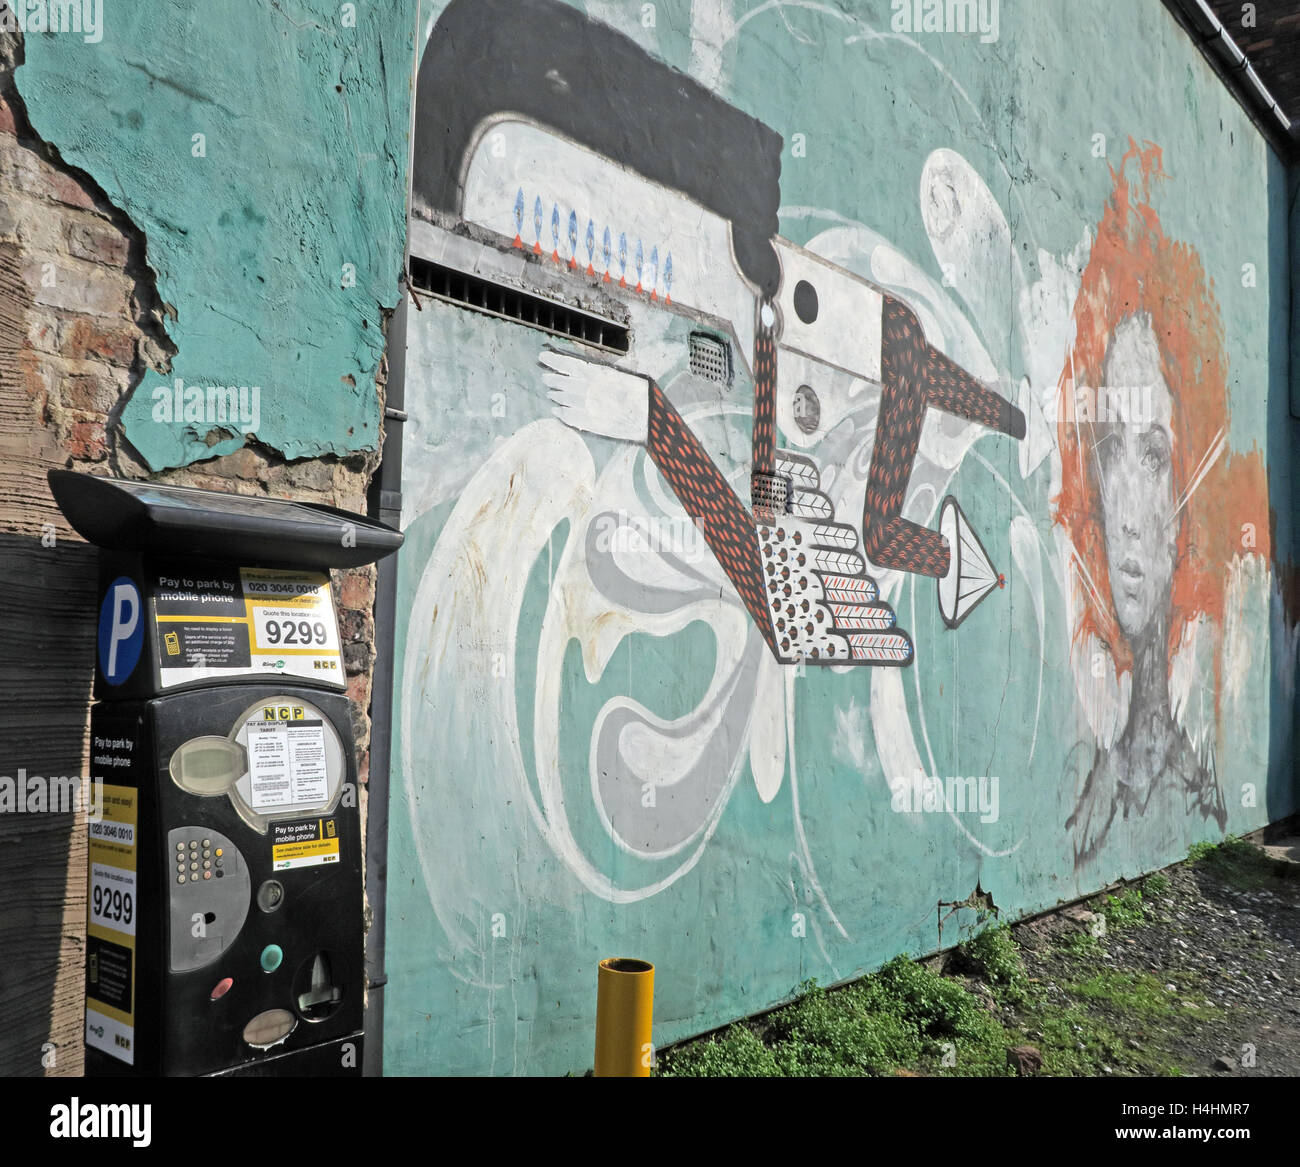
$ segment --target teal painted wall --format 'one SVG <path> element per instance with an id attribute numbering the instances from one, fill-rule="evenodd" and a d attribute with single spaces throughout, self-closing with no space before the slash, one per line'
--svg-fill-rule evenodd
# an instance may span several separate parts
<path id="1" fill-rule="evenodd" d="M 188 421 L 155 411 L 154 389 L 162 385 L 260 387 L 255 439 L 291 459 L 377 450 L 380 418 L 375 382 L 385 347 L 380 309 L 395 306 L 402 263 L 415 8 L 404 0 L 342 4 L 329 0 L 161 0 L 150 4 L 104 4 L 102 39 L 92 44 L 76 34 L 28 33 L 17 83 L 37 132 L 70 163 L 89 172 L 143 233 L 160 298 L 175 311 L 164 325 L 177 350 L 170 374 L 149 371 L 121 413 L 125 436 L 155 471 L 231 452 L 246 443 L 246 432 L 212 434 L 212 418 Z"/>
<path id="2" fill-rule="evenodd" d="M 390 847 L 386 1072 L 557 1074 L 591 1065 L 597 960 L 627 954 L 657 964 L 655 1041 L 661 1045 L 779 1003 L 810 976 L 828 984 L 863 974 L 898 952 L 924 953 L 970 934 L 976 913 L 939 907 L 982 889 L 1008 918 L 1034 912 L 1181 858 L 1192 842 L 1246 832 L 1297 808 L 1292 746 L 1296 631 L 1282 592 L 1293 546 L 1287 351 L 1291 277 L 1285 172 L 1160 5 L 1002 2 L 996 38 L 898 29 L 889 4 L 772 6 L 666 0 L 648 4 L 576 4 L 783 136 L 780 233 L 916 307 L 934 343 L 1031 413 L 1027 440 L 928 421 L 918 467 L 932 494 L 911 498 L 906 516 L 935 527 L 942 494 L 954 494 L 1007 582 L 954 631 L 942 625 L 931 580 L 901 572 L 875 572 L 916 652 L 910 667 L 832 670 L 776 664 L 712 556 L 691 557 L 684 509 L 639 447 L 554 416 L 537 360 L 544 343 L 577 355 L 580 347 L 432 301 L 413 314 L 408 354 L 405 498 Z M 1123 686 L 1123 647 L 1079 651 L 1069 526 L 1063 522 L 1061 432 L 1031 415 L 1056 398 L 1076 336 L 1080 288 L 1121 282 L 1130 264 L 1090 269 L 1107 205 L 1124 188 L 1157 220 L 1194 324 L 1187 382 L 1168 387 L 1183 426 L 1175 442 L 1192 538 L 1174 587 L 1197 577 L 1195 647 L 1176 646 L 1162 663 L 1175 724 L 1168 772 L 1185 776 L 1127 814 L 1120 794 L 1093 804 L 1114 823 L 1094 852 L 1084 827 L 1069 825 L 1091 772 L 1114 783 L 1125 708 L 1088 684 Z M 633 349 L 621 368 L 651 373 L 742 492 L 747 475 L 753 381 L 742 367 L 729 397 L 712 396 L 687 369 L 688 318 L 618 293 L 633 314 Z M 876 415 L 861 402 L 811 443 L 784 429 L 778 444 L 811 452 L 857 522 Z M 998 778 L 997 816 L 899 811 L 894 797 L 909 748 L 929 775 Z M 668 521 L 695 576 L 650 553 L 611 556 L 595 519 L 625 509 Z M 638 839 L 608 808 L 618 781 L 656 787 L 662 846 Z M 599 205 L 602 185 L 558 163 L 534 182 Z M 1190 484 L 1207 444 L 1189 436 L 1219 409 L 1224 441 L 1201 488 Z M 509 132 L 474 155 L 487 184 L 528 141 Z M 599 731 L 613 711 L 637 723 L 609 754 Z M 1200 389 L 1220 378 L 1225 399 Z"/>

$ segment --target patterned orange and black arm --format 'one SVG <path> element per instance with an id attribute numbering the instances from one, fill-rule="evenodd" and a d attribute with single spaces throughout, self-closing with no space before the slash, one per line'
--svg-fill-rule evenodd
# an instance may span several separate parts
<path id="1" fill-rule="evenodd" d="M 875 442 L 864 502 L 863 543 L 867 556 L 876 565 L 939 578 L 949 571 L 951 556 L 946 540 L 936 531 L 900 517 L 919 447 L 926 411 L 931 408 L 959 416 L 1019 438 L 1025 434 L 1023 413 L 929 344 L 913 311 L 900 301 L 886 295 L 882 313 L 882 388 Z"/>
<path id="2" fill-rule="evenodd" d="M 764 596 L 760 550 L 753 516 L 709 457 L 708 453 L 657 385 L 650 380 L 647 452 L 703 535 L 772 651 L 776 652 L 772 621 Z"/>

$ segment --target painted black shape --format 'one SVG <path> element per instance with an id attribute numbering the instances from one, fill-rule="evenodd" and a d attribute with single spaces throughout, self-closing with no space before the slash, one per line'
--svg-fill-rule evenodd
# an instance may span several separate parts
<path id="1" fill-rule="evenodd" d="M 818 316 L 819 304 L 817 293 L 813 285 L 804 279 L 796 284 L 793 295 L 793 302 L 796 313 L 802 322 L 810 325 L 815 322 Z"/>
<path id="2" fill-rule="evenodd" d="M 731 222 L 733 245 L 741 271 L 769 298 L 775 296 L 781 272 L 771 241 L 777 233 L 782 139 L 775 131 L 727 103 L 694 80 L 653 59 L 630 38 L 589 18 L 560 0 L 453 0 L 435 25 L 418 74 L 413 187 L 414 197 L 436 210 L 460 215 L 462 165 L 483 120 L 496 114 L 519 113 L 692 199 Z"/>

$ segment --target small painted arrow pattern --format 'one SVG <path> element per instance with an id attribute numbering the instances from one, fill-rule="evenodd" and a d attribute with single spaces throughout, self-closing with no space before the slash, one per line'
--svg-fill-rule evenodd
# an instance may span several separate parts
<path id="1" fill-rule="evenodd" d="M 576 209 L 569 209 L 566 217 L 558 203 L 552 202 L 550 221 L 550 258 L 555 264 L 604 283 L 617 282 L 621 288 L 628 288 L 629 245 L 627 233 L 620 233 L 616 252 L 611 228 L 606 225 L 598 242 L 595 219 L 587 218 L 585 224 Z M 644 241 L 635 238 L 634 282 L 636 293 L 671 304 L 674 274 L 673 255 L 665 250 L 661 264 L 659 244 L 651 244 L 647 261 Z M 511 211 L 515 229 L 512 246 L 543 257 L 547 250 L 543 242 L 544 203 L 540 195 L 535 195 L 532 207 L 533 242 L 529 245 L 524 235 L 528 199 L 521 187 L 517 192 Z M 602 267 L 597 267 L 597 257 L 602 261 Z"/>

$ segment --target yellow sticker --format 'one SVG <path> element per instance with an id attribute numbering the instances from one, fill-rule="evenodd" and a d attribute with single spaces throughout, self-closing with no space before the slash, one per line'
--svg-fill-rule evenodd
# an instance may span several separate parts
<path id="1" fill-rule="evenodd" d="M 319 841 L 280 845 L 273 848 L 273 866 L 277 871 L 295 867 L 335 862 L 339 860 L 339 843 L 337 839 L 328 839 Z"/>
<path id="2" fill-rule="evenodd" d="M 139 910 L 137 878 L 137 790 L 129 787 L 106 785 L 102 788 L 102 816 L 88 824 L 87 980 L 86 991 L 86 1044 L 129 1063 L 134 1063 L 134 1005 L 136 970 L 136 935 Z"/>
<path id="3" fill-rule="evenodd" d="M 271 833 L 273 870 L 280 870 L 340 862 L 340 845 L 334 819 L 324 820 L 316 819 L 292 823 L 272 823 Z"/>

